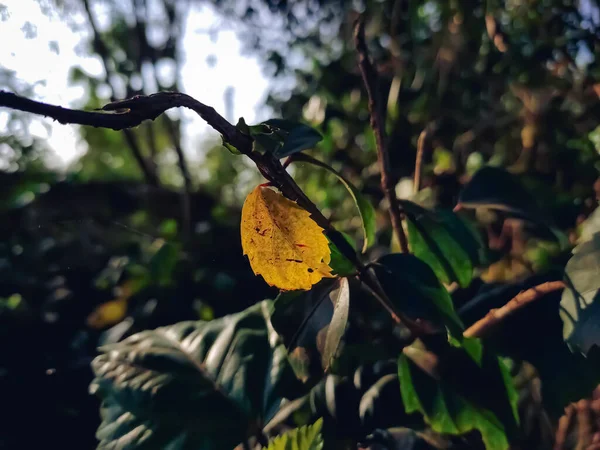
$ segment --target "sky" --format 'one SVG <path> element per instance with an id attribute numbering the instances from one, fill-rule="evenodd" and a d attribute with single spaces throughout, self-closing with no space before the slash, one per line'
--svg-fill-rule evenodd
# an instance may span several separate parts
<path id="1" fill-rule="evenodd" d="M 104 74 L 100 58 L 84 56 L 78 47 L 82 39 L 89 36 L 89 29 L 86 25 L 82 31 L 74 31 L 62 21 L 56 12 L 44 14 L 40 6 L 45 1 L 27 0 L 0 0 L 0 67 L 15 71 L 18 78 L 29 85 L 45 79 L 45 84 L 37 84 L 34 93 L 34 99 L 63 106 L 82 107 L 85 92 L 82 87 L 68 85 L 69 68 L 79 66 L 89 74 L 98 75 Z M 181 77 L 184 92 L 213 107 L 221 114 L 225 114 L 224 92 L 233 86 L 234 121 L 242 115 L 249 124 L 268 118 L 266 108 L 260 108 L 266 94 L 268 83 L 256 58 L 242 55 L 240 42 L 233 30 L 219 30 L 218 39 L 212 39 L 206 30 L 219 23 L 220 17 L 208 6 L 194 6 L 187 17 L 182 47 L 184 54 Z M 33 135 L 45 138 L 58 157 L 57 164 L 66 167 L 87 149 L 86 144 L 80 141 L 76 126 L 54 123 L 49 119 L 40 119 L 35 121 L 30 130 Z M 191 112 L 184 112 L 185 120 L 183 145 L 190 159 L 202 159 L 198 151 L 201 141 L 219 136 Z M 6 113 L 0 111 L 0 130 L 6 125 Z M 72 16 L 69 20 L 85 25 L 85 17 Z M 210 66 L 207 61 L 217 55 L 216 64 Z M 42 123 L 51 124 L 49 136 Z M 102 26 L 103 18 L 101 12 L 98 19 Z"/>

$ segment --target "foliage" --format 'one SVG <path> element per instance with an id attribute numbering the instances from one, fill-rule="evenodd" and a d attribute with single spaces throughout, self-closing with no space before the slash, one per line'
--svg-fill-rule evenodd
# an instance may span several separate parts
<path id="1" fill-rule="evenodd" d="M 208 322 L 184 322 L 173 326 L 140 333 L 121 342 L 102 349 L 104 355 L 97 358 L 93 364 L 96 376 L 91 389 L 103 399 L 101 410 L 103 421 L 97 433 L 101 448 L 121 447 L 126 448 L 218 448 L 233 447 L 264 422 L 269 420 L 278 408 L 287 366 L 286 355 L 269 323 L 269 302 L 261 302 L 241 313 Z"/>
<path id="2" fill-rule="evenodd" d="M 216 0 L 211 3 L 233 23 L 244 23 L 245 44 L 272 69 L 274 84 L 267 103 L 280 118 L 248 126 L 241 118 L 236 129 L 250 138 L 256 162 L 285 160 L 286 178 L 260 179 L 272 175 L 254 167 L 226 138 L 208 152 L 202 169 L 186 161 L 177 112 L 123 133 L 85 127 L 80 132 L 90 149 L 67 176 L 53 173 L 36 158 L 45 145 L 17 132 L 24 115 L 11 112 L 1 143 L 13 150 L 8 170 L 1 166 L 0 228 L 5 238 L 0 244 L 0 386 L 7 414 L 0 447 L 37 447 L 69 438 L 80 448 L 94 447 L 93 428 L 102 448 L 161 449 L 272 448 L 546 448 L 567 442 L 584 449 L 598 430 L 595 422 L 584 431 L 583 405 L 594 403 L 600 378 L 597 301 L 598 243 L 598 31 L 596 2 L 444 1 L 289 2 Z M 113 96 L 119 98 L 161 90 L 179 90 L 178 77 L 162 80 L 157 67 L 166 62 L 180 69 L 182 9 L 166 0 L 153 20 L 147 20 L 146 1 L 106 2 L 107 26 L 97 27 L 93 8 L 85 8 L 87 21 L 94 24 L 87 51 L 100 57 L 107 76 L 94 77 L 74 68 L 71 80 L 87 88 L 86 108 L 98 108 Z M 381 108 L 391 169 L 387 174 L 398 197 L 410 252 L 399 253 L 383 193 L 374 132 L 368 124 L 369 101 Z M 350 31 L 358 6 L 367 13 L 367 43 L 380 80 L 371 99 L 365 96 Z M 565 290 L 536 295 L 494 324 L 488 319 L 521 292 L 564 279 Z M 4 77 L 1 86 L 27 93 L 12 77 Z M 276 81 L 295 79 L 291 92 Z M 297 181 L 296 198 L 283 194 Z M 482 321 L 482 331 L 473 337 L 472 326 Z M 274 33 L 254 34 L 267 24 Z M 83 394 L 90 381 L 95 397 Z M 304 196 L 317 206 L 302 208 Z M 567 413 L 577 401 L 578 415 Z M 571 429 L 570 439 L 557 438 Z"/>
<path id="3" fill-rule="evenodd" d="M 268 450 L 290 450 L 297 449 L 318 450 L 322 450 L 323 446 L 323 441 L 320 433 L 322 424 L 322 420 L 320 419 L 312 425 L 295 429 L 277 437 L 271 442 L 269 443 Z"/>

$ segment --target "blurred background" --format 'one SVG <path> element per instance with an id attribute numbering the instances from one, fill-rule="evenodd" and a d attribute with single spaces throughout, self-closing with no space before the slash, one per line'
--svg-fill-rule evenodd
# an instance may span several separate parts
<path id="1" fill-rule="evenodd" d="M 367 1 L 321 0 L 0 0 L 0 88 L 44 102 L 91 110 L 116 99 L 165 90 L 182 91 L 211 106 L 234 124 L 242 116 L 250 125 L 275 116 L 308 123 L 322 132 L 324 139 L 310 154 L 332 165 L 358 186 L 378 209 L 379 230 L 373 256 L 394 248 L 380 189 L 373 134 L 369 129 L 367 101 L 356 62 L 351 28 L 359 14 L 367 13 L 367 41 L 382 81 L 377 97 L 387 108 L 390 153 L 398 195 L 431 207 L 453 207 L 461 186 L 483 165 L 501 166 L 518 175 L 557 226 L 575 241 L 597 204 L 600 139 L 600 9 L 596 0 L 371 0 Z M 240 209 L 246 195 L 262 178 L 244 157 L 232 155 L 221 144 L 220 137 L 189 111 L 173 110 L 153 121 L 124 132 L 59 124 L 43 118 L 2 108 L 0 118 L 0 449 L 33 448 L 51 443 L 67 448 L 92 449 L 99 418 L 97 400 L 86 392 L 92 376 L 89 364 L 98 346 L 112 343 L 141 330 L 185 320 L 209 319 L 240 310 L 276 293 L 253 275 L 242 253 L 239 236 Z M 479 279 L 481 283 L 502 283 L 553 270 L 558 244 L 531 235 L 521 221 L 500 221 L 496 216 L 477 216 L 495 259 Z M 331 174 L 297 163 L 290 168 L 299 183 L 336 226 L 358 240 L 361 224 L 346 189 Z M 418 193 L 412 187 L 417 143 L 423 130 L 429 130 L 424 140 L 424 170 Z"/>

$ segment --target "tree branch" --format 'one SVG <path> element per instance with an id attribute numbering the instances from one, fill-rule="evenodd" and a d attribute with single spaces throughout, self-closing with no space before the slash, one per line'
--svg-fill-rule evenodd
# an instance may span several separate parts
<path id="1" fill-rule="evenodd" d="M 521 308 L 534 301 L 552 292 L 563 289 L 565 285 L 563 281 L 547 282 L 524 291 L 520 293 L 499 309 L 493 309 L 489 311 L 487 315 L 469 327 L 463 334 L 466 337 L 482 337 L 489 334 L 494 327 Z"/>
<path id="2" fill-rule="evenodd" d="M 378 75 L 369 58 L 364 32 L 364 22 L 362 18 L 359 18 L 355 26 L 354 34 L 355 44 L 359 58 L 359 66 L 367 93 L 369 101 L 369 108 L 371 120 L 371 126 L 375 135 L 379 165 L 381 174 L 381 188 L 389 204 L 389 212 L 392 226 L 400 244 L 401 251 L 408 254 L 408 242 L 402 226 L 401 209 L 396 196 L 395 189 L 395 183 L 391 176 L 391 168 L 387 146 L 384 115 L 380 105 L 376 101 L 376 92 L 378 84 Z"/>
<path id="3" fill-rule="evenodd" d="M 163 115 L 163 121 L 170 137 L 178 158 L 178 165 L 184 181 L 183 204 L 183 235 L 188 239 L 191 235 L 191 202 L 192 182 L 190 173 L 187 164 L 184 153 L 181 147 L 179 138 L 175 126 L 169 117 Z"/>
<path id="4" fill-rule="evenodd" d="M 136 126 L 145 120 L 153 120 L 166 110 L 176 107 L 186 107 L 196 112 L 213 128 L 221 133 L 223 139 L 252 160 L 264 177 L 286 197 L 295 202 L 309 213 L 314 221 L 322 228 L 327 236 L 346 258 L 350 260 L 358 270 L 362 281 L 376 294 L 376 298 L 390 311 L 394 320 L 407 326 L 415 336 L 425 334 L 427 330 L 395 310 L 376 279 L 369 272 L 360 260 L 355 251 L 342 234 L 333 227 L 330 222 L 300 188 L 282 165 L 280 161 L 271 154 L 264 154 L 253 151 L 253 140 L 221 116 L 212 108 L 185 94 L 170 92 L 162 92 L 146 96 L 136 96 L 130 99 L 109 103 L 102 108 L 103 112 L 74 110 L 31 100 L 5 91 L 0 91 L 0 106 L 7 107 L 50 117 L 62 123 L 72 123 L 119 130 Z"/>
<path id="5" fill-rule="evenodd" d="M 414 183 L 414 192 L 415 194 L 420 191 L 422 172 L 422 167 L 424 151 L 425 143 L 428 137 L 428 131 L 426 127 L 419 136 L 417 144 L 417 151 L 415 164 Z"/>

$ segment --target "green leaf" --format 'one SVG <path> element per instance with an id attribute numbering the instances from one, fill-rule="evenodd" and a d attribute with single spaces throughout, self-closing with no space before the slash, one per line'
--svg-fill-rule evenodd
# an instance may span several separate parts
<path id="1" fill-rule="evenodd" d="M 173 282 L 173 274 L 175 270 L 177 262 L 179 261 L 180 250 L 180 246 L 170 242 L 166 242 L 161 239 L 156 241 L 156 245 L 159 246 L 155 253 L 151 257 L 149 266 L 150 272 L 150 281 L 157 284 L 159 286 L 167 286 Z"/>
<path id="2" fill-rule="evenodd" d="M 230 144 L 223 139 L 222 140 L 222 145 L 231 153 L 235 155 L 241 155 L 241 152 L 234 146 Z"/>
<path id="3" fill-rule="evenodd" d="M 96 375 L 90 389 L 102 399 L 102 422 L 97 432 L 100 448 L 139 449 L 212 449 L 232 448 L 253 433 L 278 411 L 288 368 L 284 349 L 270 323 L 271 301 L 264 301 L 241 312 L 212 321 L 185 322 L 136 334 L 119 343 L 101 348 L 101 354 L 91 364 Z"/>
<path id="4" fill-rule="evenodd" d="M 402 200 L 400 202 L 408 218 L 408 239 L 412 253 L 430 266 L 440 280 L 447 284 L 455 281 L 462 287 L 468 287 L 473 277 L 474 266 L 479 263 L 480 246 L 479 242 L 470 229 L 452 211 L 446 214 L 429 211 L 410 201 Z"/>
<path id="5" fill-rule="evenodd" d="M 334 174 L 344 185 L 351 195 L 357 207 L 362 223 L 364 237 L 364 241 L 362 250 L 363 254 L 375 241 L 376 223 L 376 211 L 370 202 L 361 194 L 359 190 L 340 173 L 328 165 L 308 155 L 302 154 L 297 154 L 294 158 L 295 161 L 309 163 L 325 169 Z"/>
<path id="6" fill-rule="evenodd" d="M 462 342 L 463 324 L 454 309 L 450 295 L 427 264 L 412 254 L 390 254 L 379 259 L 373 266 L 376 276 L 390 300 L 398 309 L 414 319 L 421 319 L 439 327 L 446 327 L 452 336 Z"/>
<path id="7" fill-rule="evenodd" d="M 573 251 L 573 255 L 565 267 L 565 274 L 567 287 L 563 292 L 560 307 L 560 315 L 563 322 L 563 337 L 570 347 L 581 351 L 587 354 L 593 346 L 600 347 L 600 279 L 598 275 L 600 271 L 600 233 L 595 233 L 591 239 L 577 246 Z"/>
<path id="8" fill-rule="evenodd" d="M 265 125 L 283 137 L 282 146 L 272 153 L 278 158 L 282 158 L 304 150 L 313 148 L 316 144 L 322 140 L 321 134 L 308 125 L 293 122 L 280 119 L 272 119 L 260 124 Z"/>
<path id="9" fill-rule="evenodd" d="M 305 426 L 291 430 L 282 435 L 275 437 L 268 445 L 267 450 L 323 450 L 323 438 L 321 432 L 323 420 L 319 419 L 312 425 Z"/>
<path id="10" fill-rule="evenodd" d="M 561 298 L 561 291 L 555 291 L 534 302 L 528 304 L 506 318 L 494 328 L 493 332 L 486 340 L 486 344 L 492 346 L 498 354 L 519 361 L 526 361 L 534 366 L 541 382 L 541 391 L 544 408 L 555 420 L 564 414 L 564 409 L 568 404 L 590 396 L 600 382 L 600 349 L 594 346 L 586 358 L 580 353 L 572 353 L 563 339 L 563 322 L 557 313 Z M 556 278 L 560 276 L 560 270 L 543 276 L 536 275 L 522 282 L 484 288 L 458 311 L 467 326 L 484 317 L 492 309 L 500 308 L 521 292 Z"/>
<path id="11" fill-rule="evenodd" d="M 330 266 L 334 275 L 343 276 L 341 277 L 348 276 L 355 274 L 357 270 L 353 263 L 347 258 L 343 254 L 333 242 L 328 238 L 327 238 L 330 251 L 330 259 L 329 266 Z M 342 233 L 345 239 L 354 247 L 353 243 L 351 238 L 344 233 Z"/>
<path id="12" fill-rule="evenodd" d="M 304 382 L 321 378 L 324 370 L 328 369 L 336 353 L 344 332 L 348 320 L 349 300 L 350 295 L 347 278 L 339 279 L 324 279 L 309 291 L 296 291 L 282 292 L 275 300 L 271 321 L 276 332 L 280 334 L 288 351 L 288 357 L 297 377 Z"/>
<path id="13" fill-rule="evenodd" d="M 414 344 L 405 349 L 398 362 L 398 372 L 403 403 L 407 413 L 420 412 L 434 431 L 447 434 L 461 435 L 478 429 L 487 450 L 505 450 L 509 448 L 509 438 L 513 436 L 518 428 L 517 394 L 507 369 L 499 358 L 487 352 L 483 355 L 483 363 L 481 367 L 475 365 L 462 349 L 447 347 L 438 350 L 437 355 Z"/>

